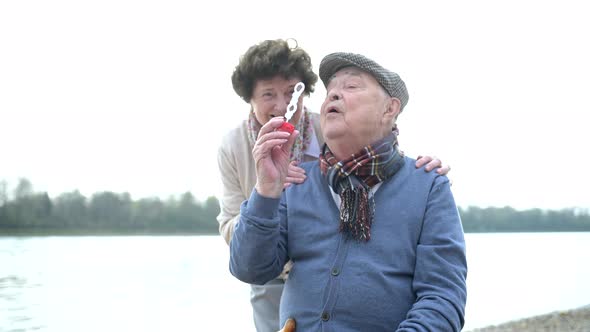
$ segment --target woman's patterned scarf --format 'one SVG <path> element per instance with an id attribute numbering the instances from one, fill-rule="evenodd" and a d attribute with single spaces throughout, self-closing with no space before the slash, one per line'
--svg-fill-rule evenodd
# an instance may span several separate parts
<path id="1" fill-rule="evenodd" d="M 397 137 L 399 132 L 396 126 L 390 135 L 365 147 L 348 159 L 338 162 L 325 143 L 320 158 L 320 167 L 330 186 L 341 197 L 340 214 L 340 231 L 359 241 L 368 241 L 371 235 L 370 231 L 374 214 L 374 198 L 370 192 L 370 188 L 394 175 L 404 164 L 403 152 L 398 149 Z"/>
<path id="2" fill-rule="evenodd" d="M 290 160 L 298 163 L 302 162 L 306 151 L 310 144 L 313 133 L 312 117 L 308 110 L 304 108 L 299 122 L 295 125 L 295 129 L 299 131 L 299 135 L 296 139 L 291 152 Z M 251 146 L 253 146 L 258 136 L 259 131 L 262 126 L 257 120 L 252 109 L 249 115 L 248 124 L 249 138 Z"/>

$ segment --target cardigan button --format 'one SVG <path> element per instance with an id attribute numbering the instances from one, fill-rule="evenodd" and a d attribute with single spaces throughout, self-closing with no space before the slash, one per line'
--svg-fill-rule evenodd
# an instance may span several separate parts
<path id="1" fill-rule="evenodd" d="M 338 276 L 340 272 L 338 268 L 337 269 L 336 267 L 332 269 L 331 272 L 332 276 Z"/>
<path id="2" fill-rule="evenodd" d="M 324 321 L 328 321 L 330 318 L 330 316 L 328 312 L 323 312 L 321 316 L 321 319 Z"/>

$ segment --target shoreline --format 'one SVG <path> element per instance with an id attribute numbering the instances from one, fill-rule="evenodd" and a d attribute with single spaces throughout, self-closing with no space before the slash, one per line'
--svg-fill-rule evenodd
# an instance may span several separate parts
<path id="1" fill-rule="evenodd" d="M 540 331 L 563 332 L 590 332 L 590 304 L 584 306 L 572 309 L 555 311 L 549 313 L 511 321 L 486 327 L 473 329 L 465 332 L 535 332 Z"/>

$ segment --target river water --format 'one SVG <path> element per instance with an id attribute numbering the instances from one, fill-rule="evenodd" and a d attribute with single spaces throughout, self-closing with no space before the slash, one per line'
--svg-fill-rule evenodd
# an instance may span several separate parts
<path id="1" fill-rule="evenodd" d="M 44 331 L 67 332 L 92 331 L 141 331 L 145 332 L 168 331 L 254 331 L 249 303 L 249 286 L 233 278 L 228 272 L 228 248 L 220 236 L 92 236 L 0 237 L 0 332 Z M 578 307 L 590 303 L 590 233 L 498 233 L 470 234 L 466 235 L 469 272 L 465 330 L 552 311 Z"/>

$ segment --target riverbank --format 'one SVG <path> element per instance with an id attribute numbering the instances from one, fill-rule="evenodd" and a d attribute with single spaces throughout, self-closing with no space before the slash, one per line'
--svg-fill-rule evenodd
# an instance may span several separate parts
<path id="1" fill-rule="evenodd" d="M 590 304 L 579 308 L 569 310 L 557 311 L 542 315 L 522 319 L 488 327 L 475 329 L 468 332 L 538 332 L 542 331 L 551 332 L 590 332 Z"/>

